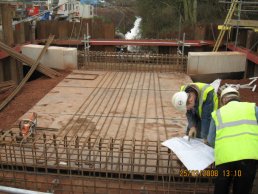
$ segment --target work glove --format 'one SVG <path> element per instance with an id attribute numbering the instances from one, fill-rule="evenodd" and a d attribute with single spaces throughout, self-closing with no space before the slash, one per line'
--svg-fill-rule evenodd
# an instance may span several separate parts
<path id="1" fill-rule="evenodd" d="M 191 127 L 188 134 L 190 140 L 190 138 L 196 138 L 197 133 L 197 129 L 195 127 Z"/>

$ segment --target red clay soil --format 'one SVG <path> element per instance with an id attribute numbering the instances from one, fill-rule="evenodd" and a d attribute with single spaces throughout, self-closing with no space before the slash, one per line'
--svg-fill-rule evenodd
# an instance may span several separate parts
<path id="1" fill-rule="evenodd" d="M 12 125 L 14 123 L 23 115 L 30 109 L 65 77 L 71 72 L 65 71 L 66 72 L 61 72 L 63 75 L 57 78 L 50 78 L 42 77 L 36 80 L 28 82 L 25 85 L 19 93 L 0 113 L 0 130 L 9 129 Z M 258 104 L 258 86 L 254 93 L 249 89 L 240 89 L 241 101 L 256 102 L 254 103 Z M 247 79 L 235 80 L 231 80 L 227 79 L 221 81 L 221 86 L 226 83 L 231 84 L 248 84 L 251 80 Z M 0 94 L 0 103 L 11 91 Z M 258 81 L 257 81 L 251 85 L 258 84 Z"/>
<path id="2" fill-rule="evenodd" d="M 36 80 L 31 81 L 26 83 L 24 87 L 21 90 L 12 100 L 5 108 L 0 111 L 0 131 L 4 129 L 8 129 L 11 128 L 12 124 L 14 123 L 23 115 L 30 109 L 42 98 L 53 88 L 71 72 L 67 71 L 61 71 L 62 75 L 62 76 L 56 78 L 52 78 L 42 77 Z M 4 93 L 0 93 L 0 104 L 11 92 L 11 90 L 9 90 Z"/>

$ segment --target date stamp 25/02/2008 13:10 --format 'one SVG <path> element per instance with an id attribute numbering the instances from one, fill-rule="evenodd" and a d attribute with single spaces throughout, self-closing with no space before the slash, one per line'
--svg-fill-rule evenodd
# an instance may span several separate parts
<path id="1" fill-rule="evenodd" d="M 188 177 L 193 176 L 210 177 L 215 177 L 219 176 L 219 175 L 219 171 L 215 169 L 199 170 L 190 170 L 182 169 L 184 170 L 180 170 L 179 173 L 180 176 Z M 224 176 L 227 177 L 231 176 L 236 177 L 241 177 L 242 175 L 242 171 L 240 170 L 223 170 L 221 175 L 220 176 Z"/>

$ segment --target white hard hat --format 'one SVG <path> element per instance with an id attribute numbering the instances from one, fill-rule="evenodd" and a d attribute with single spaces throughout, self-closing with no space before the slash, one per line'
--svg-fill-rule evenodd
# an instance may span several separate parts
<path id="1" fill-rule="evenodd" d="M 224 89 L 221 93 L 221 99 L 226 96 L 227 97 L 235 97 L 239 98 L 240 97 L 239 93 L 235 88 L 231 87 L 228 87 Z"/>
<path id="2" fill-rule="evenodd" d="M 176 93 L 175 93 L 172 98 L 172 104 L 177 110 L 182 111 L 186 111 L 186 105 L 188 97 L 187 93 L 185 91 L 181 91 Z"/>

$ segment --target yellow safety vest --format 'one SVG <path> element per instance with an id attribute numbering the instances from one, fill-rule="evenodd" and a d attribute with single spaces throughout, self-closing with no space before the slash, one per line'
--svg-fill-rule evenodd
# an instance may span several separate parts
<path id="1" fill-rule="evenodd" d="M 191 84 L 181 86 L 180 92 L 181 91 L 185 91 L 186 88 L 192 85 L 197 86 L 198 92 L 199 103 L 198 108 L 199 117 L 201 118 L 202 114 L 202 106 L 205 101 L 206 101 L 208 93 L 213 90 L 214 94 L 212 95 L 214 96 L 213 99 L 214 105 L 213 109 L 214 111 L 218 109 L 218 99 L 217 95 L 214 91 L 214 89 L 211 85 L 203 83 L 197 82 L 195 83 L 189 83 Z"/>
<path id="2" fill-rule="evenodd" d="M 254 159 L 258 160 L 258 128 L 256 116 L 256 107 L 255 103 L 241 102 L 235 101 L 231 101 L 226 105 L 222 107 L 218 110 L 213 112 L 212 116 L 215 122 L 216 128 L 215 151 L 215 164 L 218 165 L 225 163 L 247 159 Z"/>

